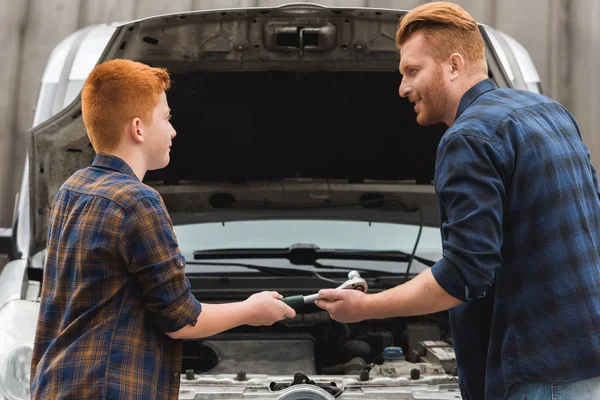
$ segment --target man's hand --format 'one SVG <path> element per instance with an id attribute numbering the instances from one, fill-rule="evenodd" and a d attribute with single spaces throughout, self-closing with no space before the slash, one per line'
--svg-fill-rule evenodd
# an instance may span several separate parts
<path id="1" fill-rule="evenodd" d="M 296 311 L 280 300 L 282 297 L 278 292 L 270 291 L 264 291 L 259 293 L 254 294 L 244 301 L 245 305 L 249 312 L 248 325 L 255 326 L 271 325 L 276 322 L 288 318 L 292 318 L 296 316 Z"/>
<path id="2" fill-rule="evenodd" d="M 366 302 L 368 295 L 358 290 L 346 289 L 324 289 L 318 292 L 323 299 L 316 300 L 315 304 L 324 310 L 328 311 L 332 319 L 340 322 L 349 323 L 359 322 L 365 319 L 369 319 L 368 310 L 366 306 Z"/>
<path id="3" fill-rule="evenodd" d="M 314 302 L 321 308 L 328 312 L 335 321 L 350 323 L 357 322 L 367 319 L 378 319 L 429 314 L 449 309 L 461 304 L 461 300 L 455 298 L 448 294 L 437 282 L 429 268 L 409 281 L 390 289 L 381 292 L 368 295 L 358 290 L 344 289 L 323 289 L 319 293 L 323 299 Z"/>

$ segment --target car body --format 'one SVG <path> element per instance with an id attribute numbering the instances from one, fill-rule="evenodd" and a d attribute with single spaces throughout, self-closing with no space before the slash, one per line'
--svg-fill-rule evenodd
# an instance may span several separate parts
<path id="1" fill-rule="evenodd" d="M 374 292 L 391 287 L 432 265 L 442 254 L 437 201 L 432 182 L 436 148 L 445 126 L 419 127 L 409 102 L 398 97 L 398 52 L 393 41 L 397 22 L 406 10 L 333 7 L 298 3 L 275 7 L 199 11 L 164 15 L 134 21 L 90 26 L 71 34 L 54 49 L 44 72 L 13 227 L 0 231 L 0 250 L 12 259 L 0 273 L 0 398 L 19 399 L 28 398 L 28 368 L 38 311 L 50 202 L 61 184 L 76 170 L 90 165 L 94 155 L 83 126 L 79 93 L 87 75 L 98 62 L 122 57 L 168 68 L 174 83 L 168 95 L 177 134 L 169 167 L 148 173 L 144 181 L 161 192 L 171 216 L 194 292 L 201 301 L 235 301 L 261 290 L 276 290 L 285 295 L 309 294 L 344 281 L 349 270 L 359 270 Z M 180 399 L 334 399 L 454 399 L 460 396 L 448 329 L 447 314 L 340 325 L 314 306 L 305 306 L 295 318 L 269 328 L 242 327 L 208 339 L 185 341 Z M 528 53 L 514 38 L 481 24 L 491 78 L 500 86 L 541 92 L 540 79 Z"/>

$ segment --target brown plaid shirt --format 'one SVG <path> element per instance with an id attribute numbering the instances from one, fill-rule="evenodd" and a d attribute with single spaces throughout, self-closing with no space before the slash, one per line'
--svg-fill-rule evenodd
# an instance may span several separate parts
<path id="1" fill-rule="evenodd" d="M 178 397 L 182 359 L 181 341 L 172 339 L 164 333 L 176 331 L 188 324 L 194 325 L 201 311 L 201 305 L 190 292 L 190 284 L 185 275 L 185 260 L 179 250 L 172 224 L 160 195 L 153 189 L 139 181 L 129 166 L 117 157 L 98 154 L 91 167 L 76 172 L 65 182 L 53 200 L 49 225 L 47 255 L 41 297 L 41 304 L 35 339 L 31 369 L 31 399 L 77 398 L 82 399 L 170 399 Z"/>

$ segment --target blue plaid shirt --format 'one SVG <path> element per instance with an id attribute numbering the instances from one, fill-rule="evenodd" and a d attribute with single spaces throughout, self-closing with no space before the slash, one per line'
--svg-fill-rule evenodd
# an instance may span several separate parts
<path id="1" fill-rule="evenodd" d="M 190 290 L 190 283 L 185 274 L 185 258 L 181 255 L 168 213 L 158 192 L 140 181 L 124 161 L 114 156 L 98 154 L 91 167 L 77 171 L 64 183 L 53 200 L 49 221 L 47 254 L 31 368 L 31 399 L 177 399 L 179 390 L 182 361 L 182 341 L 170 339 L 164 332 L 174 332 L 189 324 L 195 325 L 202 307 Z"/>
<path id="2" fill-rule="evenodd" d="M 512 383 L 525 380 L 565 382 L 600 376 L 600 194 L 597 176 L 575 121 L 565 108 L 547 97 L 529 92 L 499 88 L 488 78 L 473 87 L 461 98 L 455 122 L 442 137 L 437 153 L 435 187 L 439 197 L 443 258 L 431 268 L 436 280 L 449 294 L 466 302 L 450 310 L 451 327 L 458 364 L 461 389 L 464 399 L 503 399 Z"/>

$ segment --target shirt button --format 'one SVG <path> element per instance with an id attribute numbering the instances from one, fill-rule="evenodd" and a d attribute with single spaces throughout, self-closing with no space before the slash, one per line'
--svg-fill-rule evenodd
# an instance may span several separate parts
<path id="1" fill-rule="evenodd" d="M 179 372 L 174 372 L 173 374 L 173 378 L 178 378 L 179 376 Z"/>

